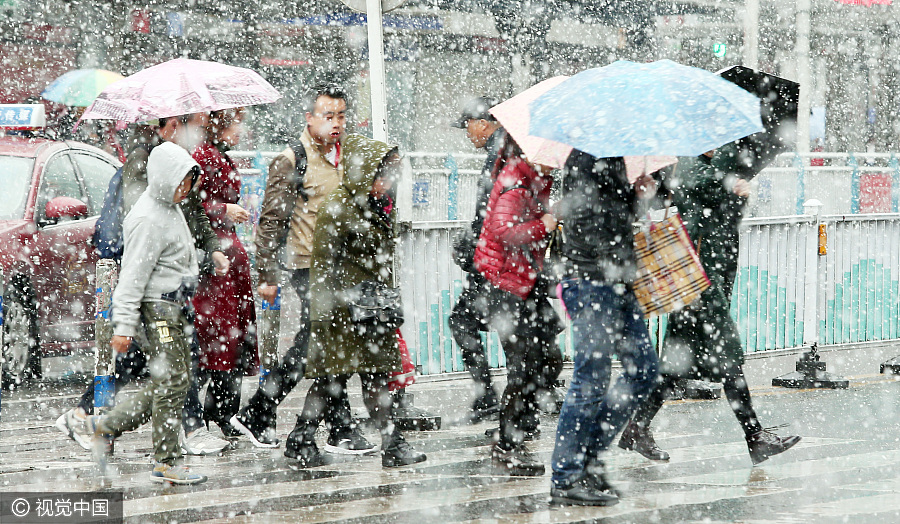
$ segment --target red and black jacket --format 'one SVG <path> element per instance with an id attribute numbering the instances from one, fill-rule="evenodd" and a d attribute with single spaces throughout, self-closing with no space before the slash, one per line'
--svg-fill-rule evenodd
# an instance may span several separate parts
<path id="1" fill-rule="evenodd" d="M 552 177 L 542 175 L 522 159 L 516 158 L 505 165 L 497 176 L 488 202 L 486 215 L 474 256 L 475 267 L 493 286 L 525 299 L 533 289 L 538 273 L 542 268 L 548 233 L 541 218 L 548 208 Z"/>

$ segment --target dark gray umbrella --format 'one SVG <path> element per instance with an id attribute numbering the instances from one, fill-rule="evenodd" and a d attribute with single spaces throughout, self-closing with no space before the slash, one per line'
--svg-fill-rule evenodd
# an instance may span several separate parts
<path id="1" fill-rule="evenodd" d="M 727 164 L 743 178 L 751 179 L 774 160 L 778 154 L 793 149 L 796 137 L 795 133 L 798 114 L 799 90 L 800 84 L 789 80 L 741 66 L 733 66 L 717 73 L 723 78 L 756 95 L 761 101 L 760 113 L 765 131 L 744 137 L 722 149 L 722 154 L 728 155 Z"/>

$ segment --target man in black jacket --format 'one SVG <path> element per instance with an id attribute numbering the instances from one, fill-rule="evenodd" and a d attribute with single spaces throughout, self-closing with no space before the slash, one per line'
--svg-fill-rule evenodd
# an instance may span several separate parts
<path id="1" fill-rule="evenodd" d="M 451 126 L 466 129 L 468 138 L 476 148 L 486 150 L 487 156 L 477 186 L 476 212 L 469 229 L 463 231 L 454 243 L 454 257 L 462 269 L 467 272 L 466 284 L 449 318 L 449 325 L 454 339 L 461 349 L 463 361 L 477 386 L 477 395 L 472 407 L 471 421 L 476 422 L 499 412 L 498 397 L 493 389 L 487 357 L 479 332 L 490 330 L 486 323 L 487 309 L 486 281 L 474 267 L 473 260 L 475 245 L 480 235 L 493 182 L 490 176 L 506 131 L 488 110 L 499 101 L 488 97 L 478 97 L 471 100 L 464 106 L 461 116 Z"/>
<path id="2" fill-rule="evenodd" d="M 564 232 L 563 251 L 568 272 L 561 284 L 561 296 L 571 320 L 574 358 L 573 378 L 561 411 L 551 464 L 553 470 L 551 496 L 553 503 L 604 506 L 618 503 L 618 495 L 605 479 L 603 465 L 599 457 L 654 386 L 658 371 L 658 360 L 632 286 L 636 270 L 636 258 L 632 240 L 638 200 L 655 194 L 655 181 L 644 174 L 633 184 L 628 181 L 623 158 L 598 158 L 575 150 L 566 162 L 559 213 Z M 614 384 L 610 384 L 612 354 L 622 362 L 622 373 Z"/>

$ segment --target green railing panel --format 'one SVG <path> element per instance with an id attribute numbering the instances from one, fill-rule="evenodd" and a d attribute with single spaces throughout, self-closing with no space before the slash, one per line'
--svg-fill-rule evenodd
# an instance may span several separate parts
<path id="1" fill-rule="evenodd" d="M 431 373 L 436 374 L 441 372 L 441 335 L 440 331 L 441 318 L 439 304 L 432 304 L 430 307 L 431 319 L 430 317 L 431 339 L 431 347 L 429 367 Z"/>

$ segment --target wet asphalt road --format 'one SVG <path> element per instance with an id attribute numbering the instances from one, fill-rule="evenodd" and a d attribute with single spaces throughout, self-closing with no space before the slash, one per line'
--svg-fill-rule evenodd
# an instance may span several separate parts
<path id="1" fill-rule="evenodd" d="M 549 477 L 513 479 L 493 474 L 488 457 L 489 443 L 483 432 L 493 423 L 465 424 L 460 422 L 471 397 L 468 380 L 420 383 L 412 387 L 417 405 L 443 417 L 442 430 L 406 434 L 410 442 L 430 456 L 422 465 L 383 470 L 377 457 L 342 458 L 332 465 L 297 471 L 279 450 L 258 450 L 242 439 L 220 457 L 187 457 L 187 463 L 210 478 L 206 484 L 189 487 L 162 486 L 148 482 L 150 434 L 146 426 L 119 439 L 108 477 L 101 478 L 91 456 L 52 426 L 58 414 L 74 405 L 87 377 L 77 376 L 50 380 L 3 395 L 0 429 L 0 491 L 36 491 L 91 490 L 108 487 L 126 490 L 125 522 L 617 522 L 872 523 L 900 522 L 900 382 L 878 375 L 852 377 L 849 390 L 794 390 L 754 388 L 754 403 L 764 425 L 790 424 L 778 432 L 802 435 L 804 440 L 790 451 L 752 468 L 740 430 L 724 399 L 668 402 L 655 422 L 654 431 L 661 447 L 673 454 L 670 463 L 655 463 L 616 448 L 606 456 L 612 480 L 626 494 L 618 505 L 606 508 L 555 508 L 548 505 Z M 302 383 L 280 408 L 278 434 L 283 438 L 290 430 L 309 383 Z M 542 416 L 542 437 L 530 446 L 548 465 L 555 432 L 555 416 Z M 356 385 L 352 385 L 351 405 L 362 406 Z M 248 378 L 243 389 L 248 393 L 255 389 L 255 378 Z"/>

